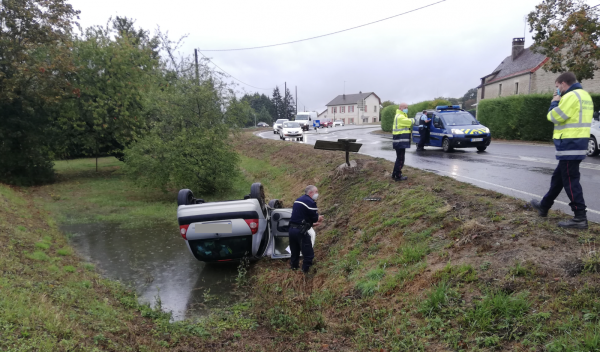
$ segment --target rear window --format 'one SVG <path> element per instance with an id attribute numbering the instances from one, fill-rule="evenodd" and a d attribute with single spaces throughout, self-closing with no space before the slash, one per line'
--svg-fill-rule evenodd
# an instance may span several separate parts
<path id="1" fill-rule="evenodd" d="M 237 259 L 251 255 L 252 247 L 252 236 L 241 236 L 237 237 L 230 237 L 196 240 L 190 240 L 189 243 L 193 253 L 196 258 L 202 261 L 214 261 L 232 259 Z"/>

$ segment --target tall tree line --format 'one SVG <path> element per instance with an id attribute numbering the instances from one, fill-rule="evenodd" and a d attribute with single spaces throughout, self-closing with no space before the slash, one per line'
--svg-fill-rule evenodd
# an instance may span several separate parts
<path id="1" fill-rule="evenodd" d="M 246 94 L 242 97 L 241 101 L 249 104 L 252 109 L 245 123 L 246 126 L 253 126 L 255 121 L 257 122 L 265 122 L 271 124 L 279 119 L 283 119 L 294 120 L 296 115 L 296 107 L 294 99 L 289 89 L 286 90 L 286 94 L 282 95 L 279 87 L 275 87 L 270 98 L 264 94 L 255 93 L 253 94 Z"/>

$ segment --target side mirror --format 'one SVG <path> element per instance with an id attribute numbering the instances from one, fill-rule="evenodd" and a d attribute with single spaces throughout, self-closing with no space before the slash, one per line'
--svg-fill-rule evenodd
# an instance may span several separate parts
<path id="1" fill-rule="evenodd" d="M 310 117 L 309 116 L 309 121 L 312 121 Z"/>

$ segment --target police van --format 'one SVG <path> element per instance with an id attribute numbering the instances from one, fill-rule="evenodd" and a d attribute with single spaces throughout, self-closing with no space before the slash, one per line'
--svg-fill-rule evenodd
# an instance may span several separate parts
<path id="1" fill-rule="evenodd" d="M 427 111 L 427 117 L 432 120 L 429 124 L 430 130 L 430 137 L 429 142 L 424 146 L 441 147 L 445 152 L 449 152 L 456 148 L 477 148 L 478 151 L 485 151 L 490 144 L 491 140 L 491 134 L 489 129 L 481 124 L 468 112 L 462 109 L 457 105 L 451 106 L 438 106 L 432 111 Z M 414 143 L 420 142 L 419 127 L 419 121 L 423 113 L 416 114 L 412 132 Z"/>

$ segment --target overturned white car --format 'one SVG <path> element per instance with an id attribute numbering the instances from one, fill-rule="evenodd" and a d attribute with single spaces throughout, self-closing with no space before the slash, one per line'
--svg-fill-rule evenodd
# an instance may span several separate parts
<path id="1" fill-rule="evenodd" d="M 242 200 L 238 200 L 206 203 L 201 199 L 196 199 L 189 189 L 179 190 L 177 215 L 180 228 L 180 233 L 194 257 L 200 261 L 207 262 L 227 262 L 236 261 L 245 257 L 256 259 L 266 256 L 273 258 L 289 258 L 289 222 L 292 212 L 292 208 L 281 208 L 281 202 L 277 200 L 272 200 L 266 205 L 263 187 L 260 183 L 254 183 L 251 187 L 251 192 Z M 314 244 L 315 233 L 312 227 L 309 231 Z"/>

